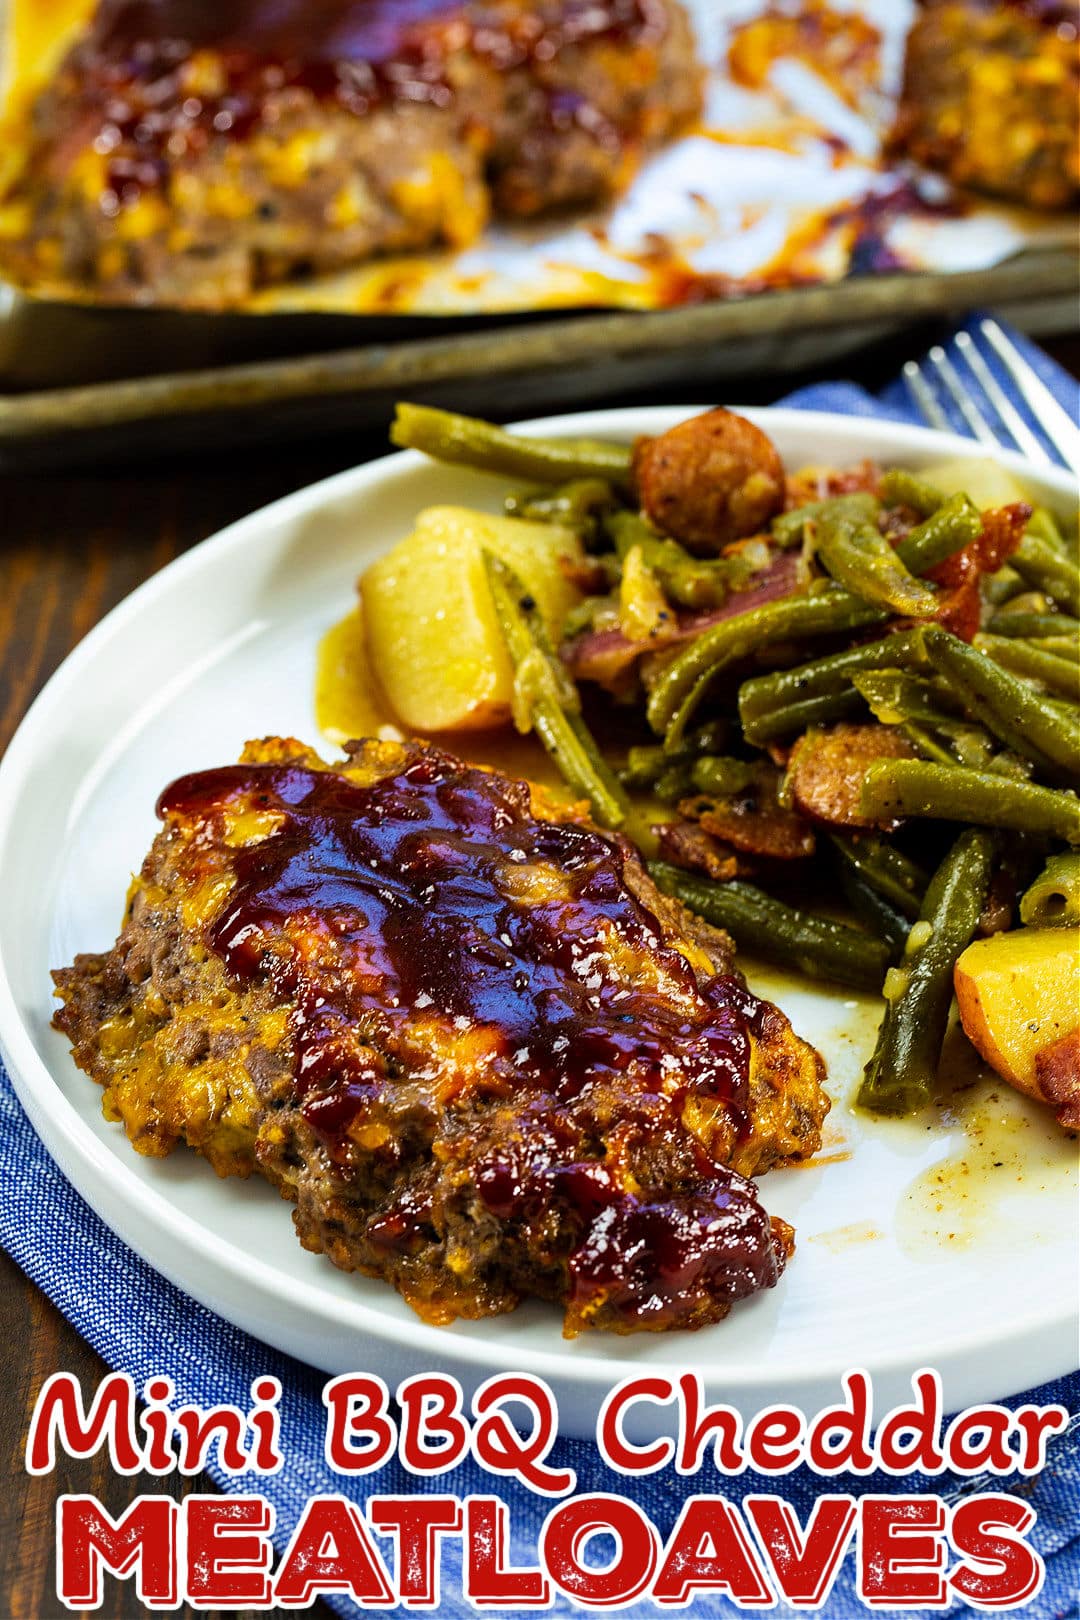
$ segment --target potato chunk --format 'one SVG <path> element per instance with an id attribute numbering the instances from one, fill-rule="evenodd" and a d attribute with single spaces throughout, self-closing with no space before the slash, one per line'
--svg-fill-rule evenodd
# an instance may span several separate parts
<path id="1" fill-rule="evenodd" d="M 962 1027 L 983 1057 L 1012 1086 L 1041 1102 L 1062 1103 L 1041 1084 L 1039 1056 L 1066 1041 L 1080 1022 L 1080 928 L 1023 928 L 974 942 L 959 957 L 953 974 Z"/>
<path id="2" fill-rule="evenodd" d="M 585 563 L 579 537 L 569 529 L 453 507 L 435 507 L 420 513 L 413 532 L 367 570 L 360 582 L 371 659 L 391 705 L 406 727 L 426 732 L 492 728 L 504 724 L 510 717 L 513 676 L 487 583 L 482 554 L 487 548 L 512 568 L 535 599 L 553 640 L 558 638 L 565 615 L 582 598 L 568 571 Z"/>
<path id="3" fill-rule="evenodd" d="M 957 493 L 966 494 L 973 503 L 982 510 L 1011 505 L 1028 500 L 1028 495 L 1023 485 L 1008 471 L 992 460 L 980 457 L 958 457 L 924 468 L 920 476 L 947 496 Z"/>

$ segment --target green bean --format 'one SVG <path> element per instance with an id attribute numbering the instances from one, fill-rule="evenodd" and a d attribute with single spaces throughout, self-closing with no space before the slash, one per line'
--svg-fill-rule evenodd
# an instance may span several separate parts
<path id="1" fill-rule="evenodd" d="M 646 708 L 651 726 L 674 746 L 710 688 L 716 674 L 761 647 L 786 640 L 858 629 L 881 621 L 888 615 L 834 584 L 796 597 L 785 598 L 720 622 L 677 653 L 655 683 Z M 913 573 L 922 573 L 967 544 L 981 532 L 981 517 L 965 496 L 950 497 L 935 514 L 911 532 L 895 551 L 898 558 Z"/>
<path id="2" fill-rule="evenodd" d="M 618 511 L 608 515 L 603 522 L 604 529 L 614 544 L 618 557 L 623 561 L 634 545 L 641 548 L 644 562 L 656 577 L 669 600 L 681 606 L 700 609 L 722 605 L 733 590 L 745 585 L 753 571 L 752 565 L 743 557 L 721 558 L 696 558 L 675 540 L 660 536 L 640 515 L 627 511 Z"/>
<path id="3" fill-rule="evenodd" d="M 972 939 L 987 895 L 996 848 L 994 837 L 980 828 L 967 828 L 961 833 L 930 881 L 918 919 L 908 934 L 901 965 L 888 973 L 885 983 L 886 1008 L 874 1053 L 866 1067 L 858 1104 L 874 1112 L 901 1115 L 913 1112 L 928 1101 L 936 1078 L 953 995 L 953 971 L 956 960 Z"/>
<path id="4" fill-rule="evenodd" d="M 832 692 L 790 703 L 775 709 L 744 725 L 744 736 L 757 747 L 778 737 L 795 735 L 812 727 L 865 716 L 865 708 L 857 692 L 851 687 L 846 691 Z"/>
<path id="5" fill-rule="evenodd" d="M 571 480 L 551 488 L 544 487 L 523 492 L 512 492 L 505 497 L 504 508 L 507 514 L 528 521 L 563 525 L 574 530 L 588 543 L 594 539 L 598 530 L 598 514 L 615 505 L 615 496 L 611 484 L 604 479 L 584 478 Z"/>
<path id="6" fill-rule="evenodd" d="M 922 518 L 929 518 L 944 504 L 945 496 L 936 488 L 907 470 L 898 468 L 891 468 L 884 473 L 881 482 L 881 498 L 886 507 L 903 506 L 911 508 Z"/>
<path id="7" fill-rule="evenodd" d="M 950 751 L 950 762 L 981 771 L 997 771 L 999 756 L 995 754 L 995 740 L 980 726 L 973 724 L 963 724 L 958 722 L 950 726 L 946 735 Z"/>
<path id="8" fill-rule="evenodd" d="M 928 881 L 926 872 L 894 846 L 876 834 L 862 834 L 856 837 L 834 832 L 828 835 L 843 864 L 855 872 L 862 881 L 887 901 L 892 909 L 910 920 L 918 916 L 922 896 Z"/>
<path id="9" fill-rule="evenodd" d="M 485 421 L 425 406 L 399 402 L 390 432 L 391 441 L 400 447 L 420 450 L 437 460 L 468 465 L 512 479 L 538 483 L 563 483 L 568 480 L 600 478 L 626 489 L 631 482 L 631 452 L 629 447 L 598 440 L 535 438 L 516 435 Z"/>
<path id="10" fill-rule="evenodd" d="M 904 730 L 922 758 L 944 764 L 958 764 L 965 767 L 1025 782 L 1030 780 L 1033 770 L 1028 762 L 1006 750 L 995 753 L 988 737 L 977 728 L 948 737 L 948 747 L 939 742 L 937 750 L 933 747 L 934 739 L 925 734 L 918 736 L 912 735 L 917 728 L 907 726 Z"/>
<path id="11" fill-rule="evenodd" d="M 803 543 L 806 525 L 811 522 L 818 522 L 830 515 L 847 517 L 854 521 L 875 522 L 880 505 L 874 496 L 866 492 L 854 492 L 848 494 L 811 502 L 781 514 L 772 521 L 771 530 L 774 540 L 785 550 Z"/>
<path id="12" fill-rule="evenodd" d="M 1030 763 L 1007 750 L 992 755 L 985 764 L 976 767 L 1018 781 L 1029 782 L 1033 773 Z M 968 765 L 969 758 L 974 758 L 974 753 L 967 755 L 958 747 L 955 751 L 960 764 Z"/>
<path id="13" fill-rule="evenodd" d="M 1052 543 L 1028 532 L 1010 559 L 1011 565 L 1028 584 L 1040 590 L 1073 617 L 1080 617 L 1080 566 Z"/>
<path id="14" fill-rule="evenodd" d="M 853 684 L 877 719 L 884 724 L 897 726 L 922 758 L 945 763 L 955 763 L 955 755 L 927 729 L 951 720 L 933 700 L 937 695 L 930 683 L 908 676 L 902 670 L 865 671 L 853 677 Z"/>
<path id="15" fill-rule="evenodd" d="M 725 719 L 717 719 L 707 723 L 688 734 L 684 746 L 689 750 L 692 757 L 719 753 L 728 741 L 732 728 L 731 723 Z"/>
<path id="16" fill-rule="evenodd" d="M 1051 544 L 1055 549 L 1067 555 L 1070 549 L 1069 543 L 1053 514 L 1046 507 L 1035 507 L 1027 525 L 1028 533 Z"/>
<path id="17" fill-rule="evenodd" d="M 861 599 L 907 617 L 929 617 L 938 611 L 939 599 L 936 590 L 907 571 L 900 556 L 875 523 L 854 520 L 829 512 L 815 524 L 816 552 L 819 561 L 835 580 Z"/>
<path id="18" fill-rule="evenodd" d="M 1038 681 L 1049 690 L 1060 692 L 1074 699 L 1080 699 L 1080 660 L 1075 653 L 1070 659 L 1038 648 L 1028 641 L 985 634 L 975 636 L 973 645 L 1012 673 Z"/>
<path id="19" fill-rule="evenodd" d="M 936 627 L 923 629 L 925 650 L 935 669 L 945 678 L 972 715 L 1016 753 L 1056 775 L 1075 778 L 1080 750 L 1080 731 L 1032 687 L 950 633 Z"/>
<path id="20" fill-rule="evenodd" d="M 699 759 L 692 768 L 693 785 L 697 791 L 720 798 L 727 798 L 744 792 L 755 779 L 760 766 L 753 762 L 722 756 L 712 756 Z"/>
<path id="21" fill-rule="evenodd" d="M 1073 661 L 1080 655 L 1080 639 L 1074 635 L 1032 638 L 1027 644 L 1037 650 Z"/>
<path id="22" fill-rule="evenodd" d="M 609 595 L 589 595 L 569 608 L 563 620 L 560 639 L 562 643 L 567 643 L 595 628 L 601 617 L 617 623 L 617 612 Z"/>
<path id="23" fill-rule="evenodd" d="M 671 756 L 665 755 L 661 744 L 650 746 L 634 746 L 629 749 L 625 765 L 617 772 L 620 780 L 625 787 L 636 789 L 649 788 L 657 781 L 671 762 Z"/>
<path id="24" fill-rule="evenodd" d="M 571 788 L 590 799 L 595 817 L 604 827 L 617 828 L 625 823 L 631 810 L 625 792 L 600 754 L 579 713 L 573 711 L 577 695 L 552 650 L 535 604 L 514 572 L 490 552 L 485 552 L 484 561 L 495 607 L 515 675 L 515 719 L 521 730 L 534 729 Z"/>
<path id="25" fill-rule="evenodd" d="M 862 878 L 856 869 L 846 863 L 840 863 L 840 881 L 844 894 L 856 915 L 871 933 L 887 945 L 891 961 L 895 960 L 903 948 L 908 932 L 908 925 L 904 917 L 894 910 L 885 899 Z"/>
<path id="26" fill-rule="evenodd" d="M 667 767 L 656 780 L 652 789 L 654 796 L 664 804 L 676 804 L 685 799 L 690 797 L 693 791 L 693 783 L 691 767 L 684 763 Z"/>
<path id="27" fill-rule="evenodd" d="M 1007 637 L 1031 639 L 1045 637 L 1080 636 L 1080 620 L 1061 613 L 1018 612 L 1010 608 L 993 614 L 988 627 L 993 634 Z"/>
<path id="28" fill-rule="evenodd" d="M 912 746 L 919 758 L 945 765 L 951 765 L 957 762 L 955 753 L 937 738 L 923 725 L 917 722 L 905 721 L 898 726 L 900 732 Z"/>
<path id="29" fill-rule="evenodd" d="M 995 606 L 1006 604 L 1025 590 L 1025 583 L 1017 572 L 1007 564 L 993 573 L 983 577 L 981 586 L 983 595 L 988 602 Z"/>
<path id="30" fill-rule="evenodd" d="M 1038 927 L 1080 924 L 1080 851 L 1072 851 L 1052 856 L 1039 876 L 1026 891 L 1020 902 L 1020 919 L 1026 925 Z"/>
<path id="31" fill-rule="evenodd" d="M 884 618 L 884 613 L 834 585 L 799 597 L 788 598 L 721 622 L 678 652 L 656 682 L 649 698 L 647 711 L 650 724 L 674 747 L 719 672 L 761 647 L 791 639 L 857 629 Z M 980 533 L 981 521 L 973 505 L 961 496 L 951 498 L 897 548 L 896 554 L 909 569 L 932 567 Z M 766 732 L 751 721 L 750 741 L 763 741 L 780 732 Z"/>
<path id="32" fill-rule="evenodd" d="M 809 976 L 868 990 L 878 988 L 888 963 L 889 949 L 882 941 L 849 926 L 815 914 L 787 906 L 741 880 L 721 884 L 663 862 L 650 863 L 650 871 L 662 891 L 677 898 L 709 922 L 730 932 L 740 946 L 785 966 L 796 968 Z"/>
<path id="33" fill-rule="evenodd" d="M 910 722 L 935 726 L 955 719 L 955 705 L 930 682 L 898 668 L 872 668 L 852 673 L 852 683 L 866 702 L 875 718 L 885 724 L 893 725 Z"/>
<path id="34" fill-rule="evenodd" d="M 852 679 L 876 719 L 884 724 L 897 725 L 923 758 L 945 764 L 957 763 L 1016 775 L 1019 762 L 1011 756 L 994 754 L 993 739 L 982 727 L 959 716 L 953 694 L 930 682 L 911 676 L 904 671 L 883 669 L 856 674 Z M 1025 766 L 1020 774 L 1030 774 Z"/>
<path id="35" fill-rule="evenodd" d="M 770 644 L 855 629 L 881 618 L 881 614 L 834 585 L 803 595 L 785 598 L 720 621 L 679 651 L 658 678 L 648 699 L 647 716 L 654 730 L 676 740 L 704 696 L 714 676 L 733 663 Z"/>
<path id="36" fill-rule="evenodd" d="M 1013 829 L 1060 838 L 1071 843 L 1080 843 L 1080 802 L 1075 793 L 1011 779 L 1000 774 L 956 765 L 947 766 L 916 760 L 892 759 L 871 762 L 864 778 L 859 801 L 863 814 L 876 821 L 888 821 L 898 817 L 923 817 Z"/>
<path id="37" fill-rule="evenodd" d="M 953 761 L 967 768 L 1003 776 L 1020 781 L 1029 781 L 1034 773 L 1030 762 L 1008 750 L 994 751 L 993 740 L 979 726 L 957 727 L 949 737 Z"/>
<path id="38" fill-rule="evenodd" d="M 964 494 L 956 494 L 946 499 L 934 491 L 932 506 L 928 500 L 912 503 L 924 518 L 897 546 L 895 554 L 906 569 L 913 575 L 922 574 L 977 538 L 982 528 L 981 514 Z M 782 540 L 798 519 L 798 538 L 808 517 L 818 521 L 833 515 L 871 521 L 877 510 L 877 502 L 864 494 L 855 494 L 815 503 L 780 516 L 773 524 L 773 536 Z"/>
<path id="39" fill-rule="evenodd" d="M 681 749 L 677 753 L 668 752 L 661 744 L 637 745 L 629 747 L 626 764 L 618 774 L 625 786 L 636 788 L 647 788 L 653 785 L 672 764 L 691 762 L 702 755 L 714 753 L 724 746 L 729 730 L 727 722 L 719 721 L 701 727 L 687 736 Z"/>
<path id="40" fill-rule="evenodd" d="M 982 516 L 972 502 L 964 494 L 955 494 L 944 501 L 934 513 L 909 532 L 896 548 L 896 554 L 911 574 L 922 575 L 977 539 L 982 532 Z"/>
<path id="41" fill-rule="evenodd" d="M 664 544 L 664 539 L 641 514 L 624 508 L 606 514 L 604 526 L 605 532 L 612 544 L 620 561 L 624 560 L 633 546 L 651 547 L 653 543 Z M 674 540 L 667 542 L 673 549 L 671 555 L 687 562 L 693 561 L 692 555 Z"/>
<path id="42" fill-rule="evenodd" d="M 809 706 L 817 700 L 844 697 L 847 713 L 859 711 L 858 701 L 852 702 L 851 681 L 856 672 L 886 664 L 925 664 L 922 640 L 916 630 L 909 630 L 792 668 L 749 679 L 741 684 L 738 699 L 740 719 L 746 738 L 757 746 L 777 735 L 789 734 L 821 719 L 842 717 L 826 708 L 820 715 Z"/>

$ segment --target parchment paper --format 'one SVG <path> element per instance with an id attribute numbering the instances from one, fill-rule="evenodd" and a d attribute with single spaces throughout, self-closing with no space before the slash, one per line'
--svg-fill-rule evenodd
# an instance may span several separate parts
<path id="1" fill-rule="evenodd" d="M 652 155 L 617 204 L 603 212 L 524 227 L 491 226 L 470 250 L 381 259 L 344 273 L 266 290 L 251 302 L 253 311 L 452 315 L 590 306 L 652 309 L 767 288 L 810 284 L 883 269 L 969 270 L 996 265 L 1026 245 L 1073 240 L 1076 223 L 982 203 L 957 206 L 945 181 L 881 159 L 882 139 L 891 121 L 914 0 L 832 0 L 832 11 L 859 13 L 881 31 L 880 74 L 855 97 L 842 97 L 805 59 L 778 59 L 761 89 L 734 82 L 727 64 L 733 32 L 765 11 L 762 0 L 686 0 L 709 76 L 702 126 Z M 6 76 L 10 116 L 20 116 L 31 90 L 92 9 L 93 0 L 0 0 L 0 25 L 8 10 Z"/>

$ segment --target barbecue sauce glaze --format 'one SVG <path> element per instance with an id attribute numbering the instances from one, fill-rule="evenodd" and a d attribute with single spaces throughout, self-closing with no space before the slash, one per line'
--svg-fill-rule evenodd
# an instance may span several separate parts
<path id="1" fill-rule="evenodd" d="M 119 201 L 128 202 L 163 182 L 171 164 L 199 153 L 216 139 L 245 139 L 259 123 L 272 123 L 284 96 L 296 91 L 362 116 L 381 106 L 424 103 L 445 108 L 457 102 L 459 87 L 452 63 L 467 51 L 500 73 L 551 60 L 568 47 L 597 40 L 649 42 L 664 28 L 648 0 L 559 0 L 558 5 L 526 7 L 489 0 L 466 7 L 458 0 L 145 0 L 103 0 L 79 53 L 84 82 L 93 86 L 101 119 L 98 149 L 113 154 L 108 185 Z"/>
<path id="2" fill-rule="evenodd" d="M 592 828 L 533 817 L 528 786 L 425 748 L 396 773 L 362 786 L 341 774 L 290 765 L 242 764 L 182 777 L 161 795 L 158 814 L 196 824 L 194 836 L 218 844 L 227 817 L 241 810 L 267 817 L 268 835 L 227 851 L 234 884 L 205 934 L 237 988 L 267 982 L 291 1007 L 295 1086 L 305 1118 L 336 1157 L 348 1157 L 349 1133 L 384 1087 L 394 1086 L 393 1033 L 418 1015 L 485 1031 L 500 1062 L 485 1079 L 522 1110 L 523 1128 L 510 1147 L 474 1165 L 477 1192 L 493 1216 L 508 1223 L 557 1217 L 571 1230 L 571 1293 L 617 1292 L 626 1308 L 662 1325 L 665 1304 L 701 1287 L 732 1299 L 776 1280 L 784 1255 L 747 1180 L 714 1161 L 694 1137 L 698 1182 L 690 1191 L 630 1194 L 601 1157 L 583 1157 L 580 1120 L 591 1087 L 618 1084 L 621 1108 L 686 1139 L 683 1110 L 691 1095 L 717 1101 L 741 1135 L 747 1133 L 750 1042 L 768 1008 L 731 976 L 718 976 L 700 986 L 686 958 L 662 942 L 660 924 L 626 886 L 623 848 Z M 612 934 L 655 962 L 678 988 L 678 1003 L 612 969 Z M 424 1215 L 405 1198 L 376 1222 L 371 1237 L 407 1247 Z M 531 873 L 548 875 L 533 891 Z"/>

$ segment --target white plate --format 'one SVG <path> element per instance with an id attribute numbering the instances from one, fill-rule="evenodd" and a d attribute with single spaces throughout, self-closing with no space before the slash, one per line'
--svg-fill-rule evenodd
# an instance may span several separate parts
<path id="1" fill-rule="evenodd" d="M 1048 1115 L 984 1080 L 966 1094 L 965 1113 L 900 1124 L 862 1122 L 846 1103 L 873 1038 L 877 1004 L 760 971 L 751 980 L 775 998 L 830 1061 L 832 1164 L 769 1175 L 762 1190 L 769 1209 L 795 1222 L 800 1250 L 778 1288 L 736 1308 L 728 1322 L 697 1335 L 561 1338 L 557 1312 L 536 1303 L 496 1320 L 440 1329 L 424 1326 L 385 1284 L 343 1274 L 296 1244 L 287 1207 L 265 1184 L 219 1181 L 202 1161 L 183 1151 L 164 1162 L 136 1157 L 119 1128 L 101 1120 L 98 1089 L 73 1067 L 65 1040 L 50 1029 L 50 968 L 114 939 L 128 879 L 154 836 L 157 791 L 180 772 L 233 760 L 245 739 L 275 732 L 318 741 L 311 700 L 317 638 L 348 608 L 359 569 L 404 533 L 420 507 L 439 500 L 498 506 L 500 481 L 403 454 L 337 476 L 242 520 L 155 576 L 97 627 L 58 671 L 27 716 L 0 769 L 0 1043 L 22 1101 L 42 1138 L 76 1188 L 125 1241 L 188 1294 L 262 1339 L 329 1372 L 364 1367 L 394 1381 L 425 1367 L 453 1371 L 467 1387 L 507 1366 L 546 1376 L 561 1397 L 566 1432 L 588 1432 L 601 1397 L 618 1377 L 656 1367 L 702 1369 L 712 1394 L 750 1412 L 769 1400 L 793 1401 L 811 1410 L 834 1397 L 843 1370 L 862 1365 L 873 1373 L 881 1405 L 904 1398 L 911 1370 L 930 1364 L 942 1370 L 949 1407 L 1001 1396 L 1070 1370 L 1076 1362 L 1076 1208 L 1073 1152 Z M 748 412 L 773 435 L 787 463 L 851 463 L 867 455 L 916 467 L 949 455 L 978 453 L 970 442 L 892 424 L 784 410 Z M 600 412 L 533 425 L 538 430 L 620 437 L 662 430 L 691 412 L 671 408 Z M 1067 509 L 1076 492 L 1066 474 L 1036 474 L 1015 457 L 999 456 L 1045 498 Z"/>

